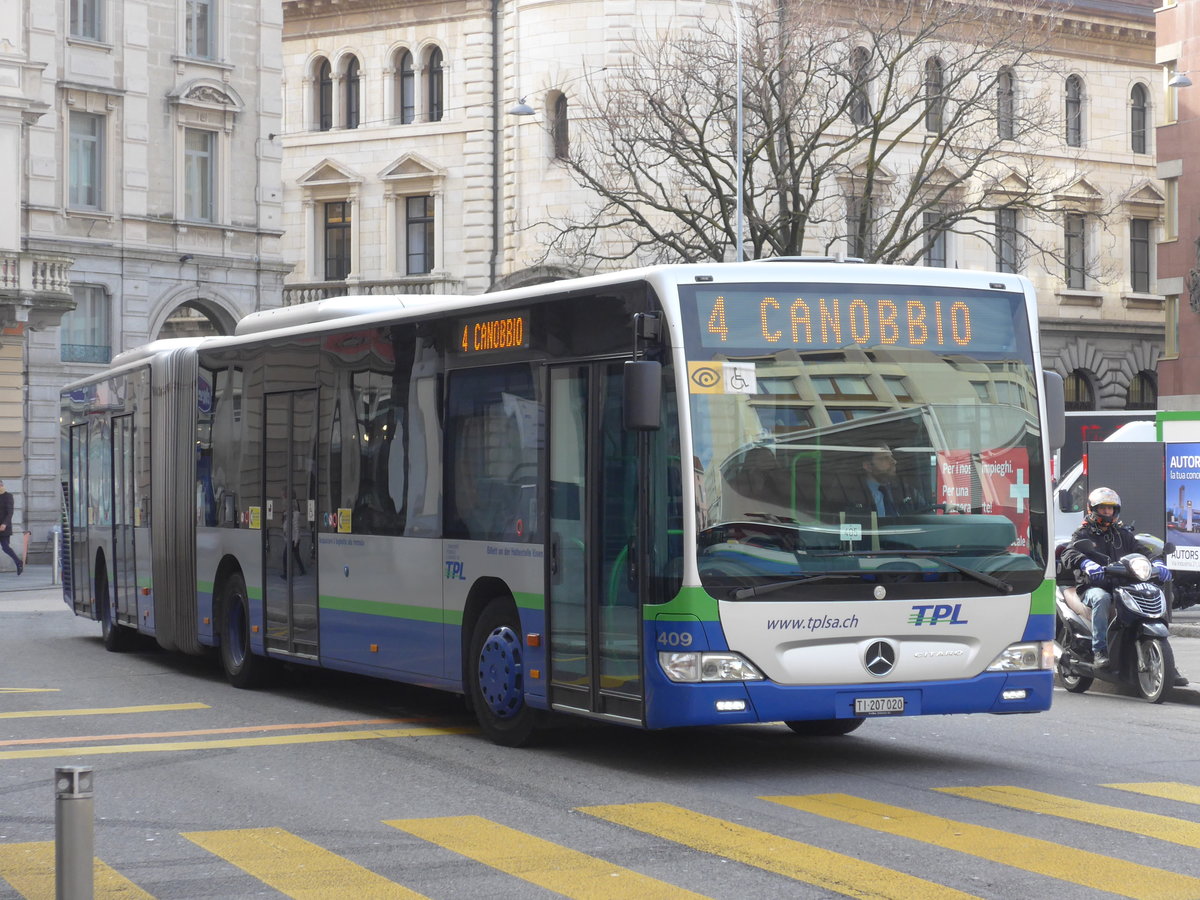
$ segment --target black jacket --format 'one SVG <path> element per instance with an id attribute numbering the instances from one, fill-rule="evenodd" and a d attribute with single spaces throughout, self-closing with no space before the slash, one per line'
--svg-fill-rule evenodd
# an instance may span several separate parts
<path id="1" fill-rule="evenodd" d="M 4 533 L 11 534 L 12 528 L 12 520 L 14 509 L 14 502 L 12 493 L 7 491 L 0 495 L 0 525 L 5 526 Z"/>
<path id="2" fill-rule="evenodd" d="M 1063 569 L 1073 571 L 1077 585 L 1086 585 L 1091 580 L 1080 571 L 1080 565 L 1085 558 L 1090 558 L 1099 563 L 1104 563 L 1103 557 L 1108 557 L 1108 561 L 1115 562 L 1128 553 L 1141 552 L 1133 530 L 1119 523 L 1105 529 L 1085 521 L 1072 535 L 1072 543 L 1078 540 L 1086 539 L 1092 541 L 1096 548 L 1096 553 L 1088 556 L 1074 549 L 1069 544 L 1063 552 L 1061 559 Z"/>

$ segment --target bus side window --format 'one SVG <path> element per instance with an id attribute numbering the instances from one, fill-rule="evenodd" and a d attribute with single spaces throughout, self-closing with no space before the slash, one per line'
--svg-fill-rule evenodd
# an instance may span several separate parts
<path id="1" fill-rule="evenodd" d="M 542 443 L 542 406 L 535 396 L 531 368 L 525 364 L 452 373 L 448 393 L 447 449 L 449 456 L 445 496 L 447 501 L 446 536 L 477 540 L 533 541 L 537 511 L 538 456 Z"/>

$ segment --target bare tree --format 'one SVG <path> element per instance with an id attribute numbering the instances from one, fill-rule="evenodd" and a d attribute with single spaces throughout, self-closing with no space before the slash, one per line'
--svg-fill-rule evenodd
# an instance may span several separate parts
<path id="1" fill-rule="evenodd" d="M 793 0 L 744 0 L 743 43 L 744 252 L 748 258 L 846 251 L 873 261 L 911 262 L 936 252 L 947 231 L 975 235 L 994 247 L 998 260 L 1048 254 L 1061 260 L 1061 249 L 1039 245 L 1027 226 L 1017 235 L 1001 226 L 1004 211 L 1016 211 L 1026 226 L 1038 219 L 1061 225 L 1068 189 L 1080 178 L 1076 159 L 1065 153 L 1059 93 L 1063 78 L 1052 50 L 1058 8 L 1038 0 L 993 3 L 939 0 L 859 0 L 847 4 Z M 736 246 L 736 50 L 728 18 L 708 21 L 685 34 L 646 35 L 630 43 L 623 65 L 610 67 L 571 122 L 577 133 L 563 164 L 596 201 L 587 208 L 540 223 L 549 257 L 591 268 L 614 262 L 704 261 L 733 258 Z"/>

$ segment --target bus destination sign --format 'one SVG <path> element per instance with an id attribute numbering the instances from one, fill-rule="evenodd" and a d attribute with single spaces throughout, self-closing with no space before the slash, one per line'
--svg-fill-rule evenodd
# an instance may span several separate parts
<path id="1" fill-rule="evenodd" d="M 529 315 L 527 311 L 508 312 L 503 315 L 463 320 L 458 324 L 458 351 L 465 355 L 523 349 L 528 347 L 529 333 Z"/>
<path id="2" fill-rule="evenodd" d="M 886 294 L 854 287 L 771 285 L 763 289 L 749 289 L 744 286 L 697 291 L 695 313 L 702 347 L 711 348 L 832 349 L 856 345 L 865 347 L 888 346 L 936 351 L 1011 351 L 1022 339 L 1016 324 L 1022 311 L 1020 294 L 961 291 L 951 294 L 924 287 L 907 294 L 893 289 Z"/>

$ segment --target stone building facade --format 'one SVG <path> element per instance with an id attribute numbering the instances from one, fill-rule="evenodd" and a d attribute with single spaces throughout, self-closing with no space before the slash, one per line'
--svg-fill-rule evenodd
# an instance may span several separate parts
<path id="1" fill-rule="evenodd" d="M 1167 0 L 1157 12 L 1158 61 L 1163 70 L 1162 88 L 1165 111 L 1158 128 L 1158 173 L 1163 182 L 1166 201 L 1163 238 L 1158 247 L 1159 289 L 1167 298 L 1166 335 L 1164 353 L 1159 365 L 1161 408 L 1173 410 L 1200 410 L 1200 172 L 1197 167 L 1200 163 L 1200 0 Z M 1172 80 L 1184 82 L 1183 86 L 1171 87 Z"/>
<path id="2" fill-rule="evenodd" d="M 17 494 L 18 528 L 29 530 L 35 552 L 60 520 L 58 394 L 63 384 L 101 369 L 115 354 L 164 335 L 228 331 L 245 313 L 279 304 L 285 267 L 280 254 L 280 68 L 281 8 L 263 0 L 61 0 L 47 4 L 5 0 L 0 65 L 21 73 L 26 94 L 17 105 L 0 99 L 9 120 L 24 116 L 19 138 L 10 129 L 0 145 L 0 168 L 20 217 L 4 226 L 5 250 L 13 243 L 23 254 L 20 267 L 41 259 L 62 261 L 54 304 L 64 316 L 39 315 L 36 290 L 31 308 L 0 338 L 0 463 L 7 486 Z"/>
<path id="3" fill-rule="evenodd" d="M 736 7 L 727 0 L 513 0 L 505 3 L 360 0 L 284 0 L 284 195 L 285 255 L 296 264 L 284 291 L 288 304 L 346 292 L 476 292 L 574 274 L 572 260 L 544 259 L 536 223 L 588 199 L 556 157 L 556 134 L 585 90 L 604 91 L 604 72 L 625 62 L 628 42 L 644 32 L 685 31 L 699 21 L 731 21 Z M 1069 3 L 1056 24 L 1050 51 L 1062 75 L 1050 86 L 1063 131 L 1062 146 L 1043 151 L 1048 163 L 1078 168 L 1082 175 L 1057 198 L 1063 214 L 1056 223 L 1029 225 L 1043 245 L 1071 246 L 1090 266 L 1079 278 L 1059 264 L 1030 263 L 1023 268 L 1040 292 L 1044 364 L 1066 376 L 1074 408 L 1154 408 L 1157 362 L 1162 349 L 1165 299 L 1155 284 L 1155 248 L 1162 234 L 1164 198 L 1155 163 L 1154 124 L 1163 116 L 1161 69 L 1156 62 L 1154 0 L 1078 0 Z M 945 246 L 945 265 L 989 269 L 997 266 L 995 247 L 976 236 L 950 233 Z"/>

